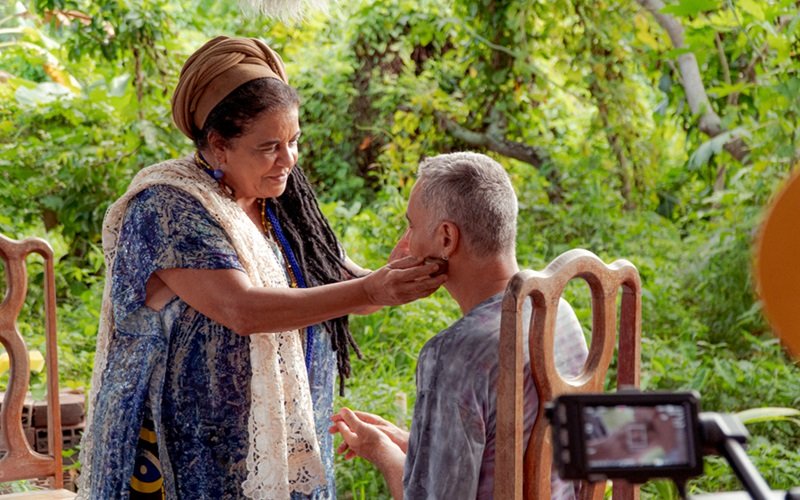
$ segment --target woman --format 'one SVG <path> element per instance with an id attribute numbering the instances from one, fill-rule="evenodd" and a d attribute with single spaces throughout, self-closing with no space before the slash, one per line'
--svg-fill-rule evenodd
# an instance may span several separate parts
<path id="1" fill-rule="evenodd" d="M 288 84 L 281 58 L 259 40 L 216 37 L 197 51 L 185 63 L 171 104 L 175 123 L 198 147 L 194 156 L 155 165 L 138 172 L 127 192 L 110 207 L 103 225 L 107 274 L 90 403 L 90 425 L 84 437 L 80 496 L 107 499 L 130 495 L 175 498 L 335 498 L 332 465 L 332 443 L 327 435 L 327 420 L 332 411 L 334 363 L 342 380 L 349 374 L 348 346 L 355 346 L 347 328 L 346 314 L 407 302 L 432 293 L 445 279 L 431 276 L 438 266 L 404 258 L 367 275 L 346 259 L 319 208 L 307 180 L 297 166 L 299 130 L 297 94 Z"/>

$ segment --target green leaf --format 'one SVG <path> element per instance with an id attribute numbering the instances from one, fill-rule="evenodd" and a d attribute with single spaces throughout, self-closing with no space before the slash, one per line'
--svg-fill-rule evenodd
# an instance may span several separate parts
<path id="1" fill-rule="evenodd" d="M 44 82 L 37 85 L 35 88 L 31 89 L 22 86 L 18 88 L 15 94 L 16 101 L 21 104 L 31 106 L 38 104 L 45 104 L 64 99 L 69 99 L 73 97 L 72 92 L 67 88 L 59 84 L 51 82 Z"/>
<path id="2" fill-rule="evenodd" d="M 717 154 L 721 152 L 725 144 L 730 140 L 736 137 L 746 136 L 747 134 L 745 130 L 741 128 L 736 129 L 724 132 L 700 145 L 690 157 L 688 164 L 690 170 L 695 170 L 706 164 L 713 154 Z"/>
<path id="3" fill-rule="evenodd" d="M 790 417 L 800 417 L 800 410 L 783 407 L 762 407 L 760 408 L 754 408 L 735 413 L 736 416 L 745 424 L 760 422 L 788 420 L 798 422 Z"/>
<path id="4" fill-rule="evenodd" d="M 108 95 L 114 97 L 118 97 L 124 95 L 127 87 L 131 79 L 131 75 L 128 73 L 124 73 L 120 75 L 115 77 L 111 81 L 109 85 Z"/>
<path id="5" fill-rule="evenodd" d="M 733 93 L 741 93 L 747 89 L 754 87 L 754 85 L 747 82 L 739 82 L 734 84 L 728 85 L 722 85 L 708 88 L 707 91 L 709 95 L 712 95 L 718 98 L 725 97 Z"/>
<path id="6" fill-rule="evenodd" d="M 760 21 L 765 21 L 765 13 L 761 3 L 754 0 L 737 0 L 735 3 L 738 7 L 755 18 Z"/>
<path id="7" fill-rule="evenodd" d="M 660 11 L 666 14 L 671 14 L 683 17 L 696 16 L 698 13 L 706 11 L 715 10 L 718 8 L 718 0 L 681 0 L 679 3 L 666 6 Z"/>

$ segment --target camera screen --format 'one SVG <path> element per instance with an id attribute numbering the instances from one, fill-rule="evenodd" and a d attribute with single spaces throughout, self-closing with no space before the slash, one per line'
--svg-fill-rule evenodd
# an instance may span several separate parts
<path id="1" fill-rule="evenodd" d="M 617 405 L 611 406 L 596 405 L 583 407 L 582 414 L 586 464 L 589 469 L 644 467 L 677 467 L 689 465 L 693 462 L 691 448 L 689 422 L 687 422 L 687 408 L 680 404 L 662 404 L 650 406 Z"/>

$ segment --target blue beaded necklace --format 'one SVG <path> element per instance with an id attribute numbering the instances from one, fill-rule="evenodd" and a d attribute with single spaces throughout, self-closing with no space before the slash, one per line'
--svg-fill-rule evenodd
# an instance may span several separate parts
<path id="1" fill-rule="evenodd" d="M 287 270 L 290 277 L 292 287 L 307 288 L 302 272 L 289 243 L 283 232 L 279 221 L 275 213 L 268 200 L 264 199 L 259 201 L 261 208 L 262 223 L 265 231 L 271 231 L 277 240 L 284 257 L 289 266 Z M 314 330 L 313 326 L 306 327 L 306 339 L 305 362 L 307 371 L 310 376 L 311 365 L 313 357 Z"/>

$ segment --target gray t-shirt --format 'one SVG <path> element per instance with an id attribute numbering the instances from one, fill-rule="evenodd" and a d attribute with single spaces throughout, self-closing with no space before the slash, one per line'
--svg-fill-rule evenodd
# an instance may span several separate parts
<path id="1" fill-rule="evenodd" d="M 417 394 L 404 473 L 404 497 L 409 500 L 426 499 L 493 499 L 495 455 L 496 389 L 498 374 L 498 348 L 503 294 L 500 293 L 484 301 L 452 325 L 429 340 L 420 352 L 417 369 Z M 583 367 L 588 351 L 581 327 L 571 307 L 562 299 L 559 305 L 555 336 L 555 355 L 557 369 L 565 376 L 576 376 Z M 524 408 L 525 440 L 529 437 L 538 407 L 538 398 L 531 378 L 526 334 Z M 561 481 L 553 473 L 552 498 L 563 499 L 573 498 L 575 493 L 572 484 Z"/>

